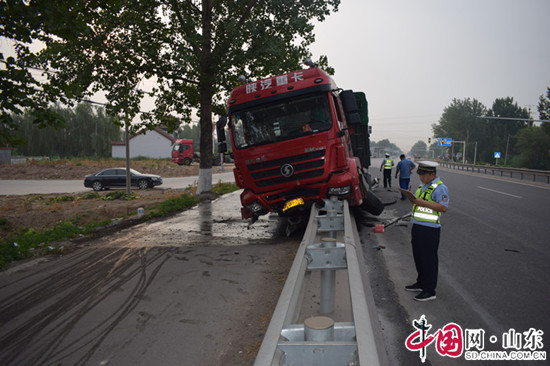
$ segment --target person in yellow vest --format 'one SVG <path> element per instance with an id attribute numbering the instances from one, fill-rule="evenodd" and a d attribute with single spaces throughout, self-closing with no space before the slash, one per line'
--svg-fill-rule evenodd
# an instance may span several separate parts
<path id="1" fill-rule="evenodd" d="M 437 163 L 428 161 L 420 161 L 418 165 L 417 172 L 422 183 L 420 185 L 414 195 L 409 198 L 413 204 L 411 240 L 414 260 L 418 276 L 415 283 L 404 288 L 409 291 L 420 292 L 414 299 L 418 301 L 436 300 L 436 290 L 438 274 L 438 250 L 440 238 L 441 226 L 440 221 L 442 213 L 447 211 L 449 203 L 449 190 L 436 174 Z"/>
<path id="2" fill-rule="evenodd" d="M 390 158 L 390 154 L 386 152 L 385 157 L 385 158 L 382 162 L 381 166 L 380 167 L 380 171 L 384 170 L 383 173 L 383 180 L 384 188 L 387 188 L 389 192 L 391 189 L 391 174 L 392 168 L 394 164 L 393 160 Z"/>

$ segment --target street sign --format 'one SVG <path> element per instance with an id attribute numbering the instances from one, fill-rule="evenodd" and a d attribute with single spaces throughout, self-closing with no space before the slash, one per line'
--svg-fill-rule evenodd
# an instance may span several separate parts
<path id="1" fill-rule="evenodd" d="M 452 146 L 452 138 L 438 138 L 438 146 Z"/>
<path id="2" fill-rule="evenodd" d="M 499 152 L 495 152 L 494 154 L 494 158 L 498 159 L 501 158 L 501 153 Z"/>

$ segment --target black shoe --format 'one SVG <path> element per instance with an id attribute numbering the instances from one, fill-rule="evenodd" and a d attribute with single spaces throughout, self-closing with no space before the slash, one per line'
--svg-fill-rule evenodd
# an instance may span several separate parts
<path id="1" fill-rule="evenodd" d="M 417 301 L 426 301 L 435 300 L 436 298 L 436 297 L 435 293 L 433 293 L 422 291 L 421 293 L 417 295 L 414 299 Z"/>
<path id="2" fill-rule="evenodd" d="M 405 287 L 405 290 L 413 292 L 421 292 L 423 291 L 421 287 L 417 284 L 419 283 L 416 283 Z"/>

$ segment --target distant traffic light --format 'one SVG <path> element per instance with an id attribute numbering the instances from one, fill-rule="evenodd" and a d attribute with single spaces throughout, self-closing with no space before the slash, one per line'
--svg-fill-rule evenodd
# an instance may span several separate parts
<path id="1" fill-rule="evenodd" d="M 431 143 L 431 138 L 428 138 L 428 143 Z"/>

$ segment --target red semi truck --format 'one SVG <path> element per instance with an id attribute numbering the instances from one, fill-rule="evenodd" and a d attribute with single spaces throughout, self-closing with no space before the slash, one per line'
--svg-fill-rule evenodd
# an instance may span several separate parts
<path id="1" fill-rule="evenodd" d="M 172 146 L 171 161 L 180 165 L 189 165 L 192 163 L 194 156 L 193 143 L 193 139 L 177 139 L 175 143 Z"/>
<path id="2" fill-rule="evenodd" d="M 313 204 L 331 196 L 349 200 L 351 206 L 362 206 L 369 212 L 376 215 L 381 213 L 385 206 L 369 191 L 370 179 L 366 170 L 370 164 L 367 100 L 364 94 L 338 88 L 331 77 L 317 66 L 306 69 L 292 72 L 244 84 L 233 89 L 227 104 L 228 117 L 221 117 L 217 124 L 218 139 L 221 153 L 227 151 L 224 126 L 229 126 L 235 166 L 234 171 L 236 184 L 245 190 L 241 193 L 242 217 L 254 220 L 269 212 L 277 212 L 280 216 L 299 217 Z"/>

